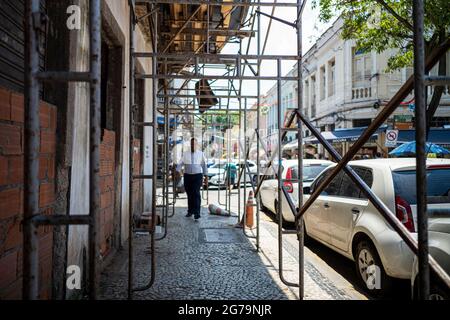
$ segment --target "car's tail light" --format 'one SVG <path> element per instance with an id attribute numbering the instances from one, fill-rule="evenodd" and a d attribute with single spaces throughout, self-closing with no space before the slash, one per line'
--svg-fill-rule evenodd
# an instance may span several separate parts
<path id="1" fill-rule="evenodd" d="M 396 215 L 399 220 L 410 232 L 414 232 L 414 223 L 412 214 L 412 210 L 410 204 L 405 200 L 399 196 L 396 196 L 395 200 L 396 202 Z"/>
<path id="2" fill-rule="evenodd" d="M 291 181 L 286 181 L 285 183 L 284 181 L 284 186 L 288 193 L 293 193 L 294 190 L 293 185 Z M 286 175 L 286 180 L 292 180 L 293 174 L 293 170 L 292 168 L 288 168 Z"/>

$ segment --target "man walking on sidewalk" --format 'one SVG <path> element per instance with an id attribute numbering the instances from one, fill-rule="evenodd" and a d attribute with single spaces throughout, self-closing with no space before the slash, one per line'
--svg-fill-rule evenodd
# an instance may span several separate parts
<path id="1" fill-rule="evenodd" d="M 207 165 L 204 153 L 199 148 L 197 138 L 191 138 L 190 151 L 183 152 L 180 162 L 177 167 L 177 171 L 180 175 L 183 167 L 184 167 L 184 183 L 188 201 L 188 212 L 186 217 L 194 216 L 197 221 L 201 216 L 201 193 L 200 191 L 203 183 L 203 179 L 207 179 Z"/>

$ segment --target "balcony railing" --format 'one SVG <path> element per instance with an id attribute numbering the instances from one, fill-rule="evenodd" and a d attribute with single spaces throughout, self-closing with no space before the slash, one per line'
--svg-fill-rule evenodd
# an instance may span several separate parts
<path id="1" fill-rule="evenodd" d="M 357 87 L 352 89 L 352 100 L 359 100 L 372 98 L 372 88 L 370 87 Z"/>

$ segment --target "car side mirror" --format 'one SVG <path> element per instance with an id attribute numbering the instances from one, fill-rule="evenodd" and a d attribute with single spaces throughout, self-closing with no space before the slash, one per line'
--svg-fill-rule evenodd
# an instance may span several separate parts
<path id="1" fill-rule="evenodd" d="M 304 187 L 303 190 L 303 194 L 311 194 L 311 187 Z"/>

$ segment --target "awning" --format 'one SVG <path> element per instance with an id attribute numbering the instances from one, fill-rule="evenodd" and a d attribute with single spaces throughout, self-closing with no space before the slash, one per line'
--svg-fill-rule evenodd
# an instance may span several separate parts
<path id="1" fill-rule="evenodd" d="M 332 143 L 345 142 L 352 142 L 357 141 L 367 128 L 368 127 L 358 127 L 360 128 L 340 129 L 329 132 L 329 131 L 321 133 L 327 141 Z M 370 139 L 371 141 L 376 140 L 379 134 L 386 131 L 387 126 L 383 126 L 378 129 L 375 134 L 372 135 Z M 305 143 L 316 144 L 320 143 L 315 136 L 310 136 L 304 139 Z"/>
<path id="2" fill-rule="evenodd" d="M 157 121 L 159 125 L 164 125 L 165 123 L 165 117 L 163 116 L 158 116 Z M 171 117 L 169 121 L 170 125 L 171 126 L 175 126 L 177 122 L 176 119 L 177 118 Z"/>
<path id="3" fill-rule="evenodd" d="M 436 144 L 441 145 L 450 145 L 450 129 L 432 128 L 430 131 L 429 136 L 427 142 Z M 415 130 L 400 130 L 397 143 L 397 145 L 417 140 L 415 138 Z"/>

